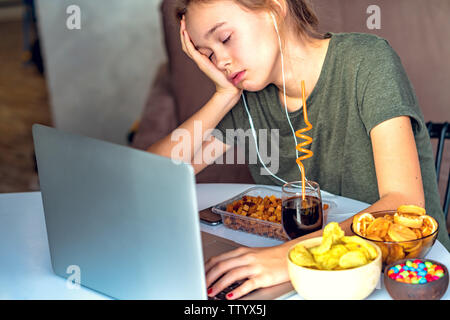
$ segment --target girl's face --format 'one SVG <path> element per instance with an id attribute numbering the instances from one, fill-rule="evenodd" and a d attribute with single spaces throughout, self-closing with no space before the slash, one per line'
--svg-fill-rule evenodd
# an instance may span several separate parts
<path id="1" fill-rule="evenodd" d="M 237 72 L 246 71 L 243 80 L 235 86 L 250 91 L 259 91 L 268 85 L 275 76 L 274 70 L 279 60 L 279 47 L 278 40 L 271 16 L 266 12 L 257 13 L 246 11 L 233 1 L 216 1 L 207 4 L 197 3 L 190 5 L 186 14 L 186 29 L 194 45 L 200 53 L 210 58 L 213 64 L 228 77 Z M 208 33 L 211 29 L 214 32 Z"/>

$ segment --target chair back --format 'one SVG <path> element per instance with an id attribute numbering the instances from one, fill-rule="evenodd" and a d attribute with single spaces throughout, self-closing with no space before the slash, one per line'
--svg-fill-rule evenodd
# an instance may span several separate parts
<path id="1" fill-rule="evenodd" d="M 427 128 L 431 139 L 438 139 L 437 146 L 435 161 L 437 180 L 439 184 L 439 179 L 441 166 L 444 150 L 445 140 L 450 138 L 450 124 L 447 122 L 443 123 L 439 123 L 427 122 Z M 449 173 L 444 201 L 443 209 L 446 219 L 447 219 L 450 202 L 450 169 Z"/>

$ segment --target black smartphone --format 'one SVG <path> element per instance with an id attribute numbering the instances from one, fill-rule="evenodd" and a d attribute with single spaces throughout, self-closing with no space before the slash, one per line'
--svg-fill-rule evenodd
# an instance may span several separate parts
<path id="1" fill-rule="evenodd" d="M 211 209 L 213 208 L 211 207 L 199 211 L 201 212 L 199 213 L 201 222 L 208 224 L 213 226 L 222 223 L 221 215 L 215 214 Z"/>

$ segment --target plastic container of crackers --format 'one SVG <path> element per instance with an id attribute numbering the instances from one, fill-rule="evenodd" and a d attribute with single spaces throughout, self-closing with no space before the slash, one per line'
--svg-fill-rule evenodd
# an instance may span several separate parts
<path id="1" fill-rule="evenodd" d="M 284 241 L 290 240 L 285 233 L 281 223 L 281 205 L 282 191 L 274 188 L 266 187 L 253 187 L 213 207 L 212 211 L 217 214 L 221 215 L 222 223 L 228 228 L 279 240 Z M 332 202 L 323 201 L 323 212 L 325 216 L 328 210 L 336 205 Z"/>

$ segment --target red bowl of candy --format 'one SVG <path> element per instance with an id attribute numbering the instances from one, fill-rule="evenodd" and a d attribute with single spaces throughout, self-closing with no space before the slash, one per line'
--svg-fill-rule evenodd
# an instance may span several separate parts
<path id="1" fill-rule="evenodd" d="M 439 300 L 446 293 L 449 282 L 449 276 L 446 266 L 436 261 L 428 259 L 402 259 L 386 266 L 384 273 L 384 283 L 387 290 L 391 297 L 396 300 Z"/>

